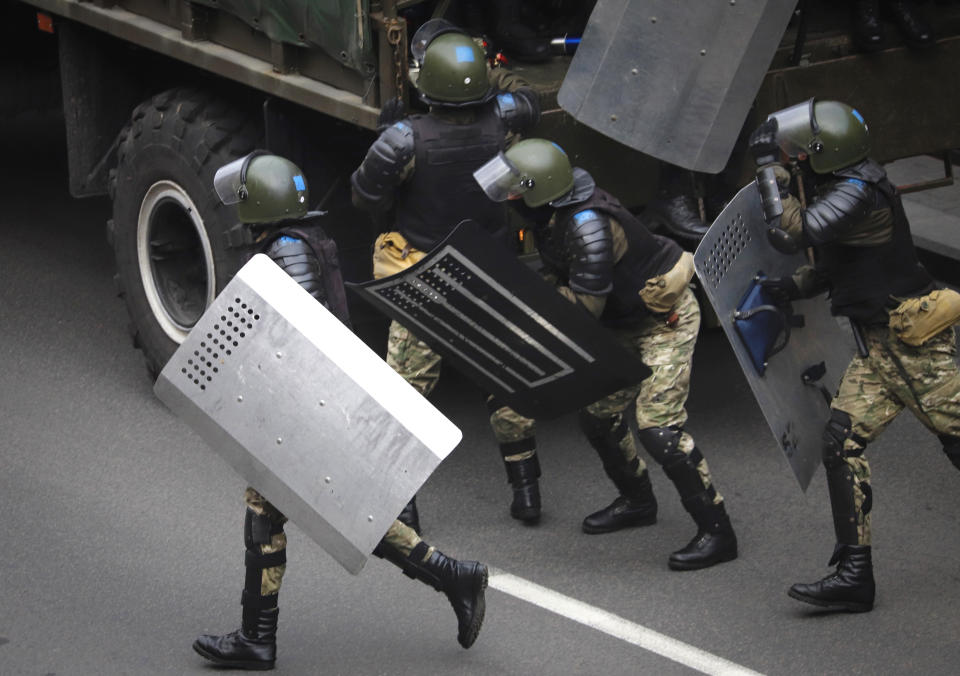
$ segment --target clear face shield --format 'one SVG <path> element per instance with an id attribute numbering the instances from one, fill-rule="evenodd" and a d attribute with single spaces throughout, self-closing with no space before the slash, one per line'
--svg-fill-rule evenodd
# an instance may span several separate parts
<path id="1" fill-rule="evenodd" d="M 768 119 L 775 119 L 777 123 L 777 142 L 781 149 L 790 157 L 795 159 L 822 151 L 822 144 L 819 139 L 820 129 L 815 117 L 814 110 L 815 99 L 811 98 L 807 101 L 795 105 L 769 115 Z"/>
<path id="2" fill-rule="evenodd" d="M 427 21 L 419 27 L 413 36 L 410 42 L 410 48 L 411 54 L 418 66 L 422 65 L 424 57 L 427 47 L 433 39 L 442 34 L 446 33 L 455 32 L 462 33 L 463 31 L 447 20 L 440 18 L 435 18 Z"/>
<path id="3" fill-rule="evenodd" d="M 244 182 L 245 168 L 249 155 L 233 161 L 219 168 L 216 172 L 214 178 L 214 186 L 217 194 L 223 204 L 228 205 L 239 203 L 245 196 L 240 192 Z"/>
<path id="4" fill-rule="evenodd" d="M 497 202 L 501 202 L 519 197 L 533 186 L 533 179 L 525 177 L 520 172 L 507 158 L 504 153 L 500 153 L 483 165 L 473 173 L 474 178 L 490 199 Z"/>

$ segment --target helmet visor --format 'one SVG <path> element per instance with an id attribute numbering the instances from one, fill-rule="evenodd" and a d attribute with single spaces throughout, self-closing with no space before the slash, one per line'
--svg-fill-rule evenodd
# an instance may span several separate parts
<path id="1" fill-rule="evenodd" d="M 442 34 L 453 32 L 464 32 L 447 20 L 442 18 L 435 18 L 427 21 L 419 27 L 412 37 L 410 44 L 411 55 L 418 64 L 422 64 L 427 47 L 433 39 Z"/>
<path id="2" fill-rule="evenodd" d="M 811 145 L 819 133 L 813 112 L 814 98 L 773 113 L 767 118 L 777 120 L 777 141 L 782 150 L 791 158 L 796 158 L 803 154 L 811 154 Z"/>
<path id="3" fill-rule="evenodd" d="M 531 187 L 531 182 L 523 178 L 520 172 L 507 158 L 504 153 L 500 153 L 483 165 L 473 173 L 474 178 L 490 199 L 496 202 L 500 202 L 518 197 Z"/>
<path id="4" fill-rule="evenodd" d="M 243 183 L 243 170 L 249 156 L 245 156 L 237 159 L 219 168 L 216 172 L 214 178 L 214 186 L 217 194 L 223 204 L 228 205 L 239 203 L 243 198 L 240 190 Z"/>

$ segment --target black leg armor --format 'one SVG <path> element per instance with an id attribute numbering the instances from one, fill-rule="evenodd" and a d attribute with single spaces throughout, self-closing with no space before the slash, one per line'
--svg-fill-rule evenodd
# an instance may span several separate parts
<path id="1" fill-rule="evenodd" d="M 269 554 L 261 554 L 261 545 L 270 543 L 273 536 L 283 532 L 283 524 L 248 509 L 246 513 L 244 532 L 246 551 L 245 566 L 246 572 L 244 588 L 241 601 L 243 609 L 241 629 L 221 636 L 201 635 L 192 646 L 197 653 L 220 666 L 252 670 L 268 670 L 274 667 L 276 656 L 276 636 L 278 617 L 278 593 L 262 595 L 263 570 L 286 564 L 285 549 Z"/>
<path id="2" fill-rule="evenodd" d="M 541 475 L 541 470 L 536 450 L 536 437 L 530 437 L 519 441 L 500 443 L 500 450 L 509 482 L 513 489 L 513 497 L 510 508 L 512 518 L 528 523 L 533 523 L 539 520 L 541 513 L 541 500 L 538 480 Z M 522 454 L 532 452 L 533 456 L 520 460 L 508 460 L 509 457 Z"/>
<path id="3" fill-rule="evenodd" d="M 619 415 L 608 418 L 598 418 L 581 409 L 579 419 L 581 429 L 601 459 L 605 472 L 617 488 L 620 494 L 610 505 L 585 517 L 582 523 L 582 529 L 585 533 L 596 534 L 612 532 L 625 528 L 647 526 L 656 522 L 658 506 L 652 488 L 648 471 L 637 474 L 640 460 L 635 457 L 628 461 L 624 456 L 621 444 L 630 432 L 628 425 Z"/>
<path id="4" fill-rule="evenodd" d="M 859 545 L 858 526 L 858 514 L 855 501 L 853 472 L 844 459 L 861 455 L 866 444 L 863 438 L 853 434 L 851 418 L 848 413 L 832 408 L 830 418 L 825 427 L 823 437 L 823 462 L 825 469 L 833 516 L 837 542 L 846 545 Z M 865 516 L 872 508 L 872 493 L 868 483 L 861 486 L 865 494 L 862 511 Z M 862 446 L 859 450 L 845 451 L 844 441 L 851 438 Z"/>
<path id="5" fill-rule="evenodd" d="M 581 429 L 591 445 L 600 457 L 605 472 L 623 496 L 629 496 L 635 493 L 640 486 L 641 480 L 637 473 L 640 459 L 634 458 L 629 461 L 625 459 L 620 445 L 622 441 L 630 432 L 627 422 L 620 415 L 609 418 L 598 418 L 582 409 L 579 413 L 579 421 Z M 644 482 L 649 486 L 649 478 Z M 642 476 L 647 476 L 645 471 Z"/>
<path id="6" fill-rule="evenodd" d="M 415 494 L 404 507 L 396 519 L 415 531 L 418 536 L 422 534 L 422 531 L 419 518 L 419 514 L 416 502 L 416 496 Z"/>
<path id="7" fill-rule="evenodd" d="M 702 529 L 715 532 L 719 525 L 714 512 L 716 492 L 712 485 L 706 487 L 697 467 L 703 459 L 701 452 L 695 447 L 688 455 L 678 448 L 683 430 L 673 427 L 666 428 L 650 428 L 639 431 L 640 439 L 647 451 L 662 467 L 665 473 L 674 484 L 686 509 Z"/>
<path id="8" fill-rule="evenodd" d="M 640 429 L 639 435 L 642 443 L 650 454 L 662 467 L 665 473 L 675 486 L 685 509 L 692 517 L 698 528 L 696 535 L 686 546 L 670 555 L 667 565 L 673 570 L 683 571 L 700 569 L 736 559 L 738 555 L 738 542 L 722 501 L 716 504 L 717 493 L 712 484 L 705 482 L 697 466 L 705 459 L 695 446 L 688 455 L 679 448 L 683 430 L 678 427 Z"/>
<path id="9" fill-rule="evenodd" d="M 954 466 L 960 469 L 960 437 L 945 435 L 937 435 L 943 446 L 943 451 Z"/>

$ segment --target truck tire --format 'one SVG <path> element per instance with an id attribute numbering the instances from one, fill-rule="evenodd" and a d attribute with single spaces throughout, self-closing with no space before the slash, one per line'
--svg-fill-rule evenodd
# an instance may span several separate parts
<path id="1" fill-rule="evenodd" d="M 118 138 L 117 167 L 111 171 L 109 184 L 114 216 L 108 223 L 108 236 L 114 249 L 119 295 L 124 299 L 130 318 L 134 346 L 143 351 L 149 372 L 155 377 L 220 290 L 231 279 L 243 261 L 244 251 L 228 248 L 225 232 L 237 223 L 235 207 L 221 204 L 212 186 L 216 169 L 257 147 L 263 135 L 247 115 L 210 94 L 193 89 L 175 89 L 162 93 L 139 105 Z"/>

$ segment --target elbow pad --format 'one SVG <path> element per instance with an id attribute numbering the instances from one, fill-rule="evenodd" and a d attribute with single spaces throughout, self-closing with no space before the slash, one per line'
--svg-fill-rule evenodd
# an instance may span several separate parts
<path id="1" fill-rule="evenodd" d="M 578 293 L 600 295 L 608 293 L 612 290 L 613 246 L 612 232 L 608 220 L 600 213 L 592 209 L 587 209 L 574 215 L 566 234 L 566 248 L 570 256 L 569 287 Z"/>
<path id="2" fill-rule="evenodd" d="M 540 118 L 540 111 L 539 100 L 536 93 L 530 87 L 522 87 L 513 92 L 500 93 L 495 99 L 497 112 L 507 129 L 512 132 L 522 133 L 527 131 L 537 124 Z"/>
<path id="3" fill-rule="evenodd" d="M 836 184 L 831 191 L 804 211 L 803 218 L 803 230 L 808 240 L 814 244 L 822 244 L 836 239 L 848 233 L 851 227 L 870 213 L 875 201 L 875 187 L 859 179 L 847 178 Z"/>
<path id="4" fill-rule="evenodd" d="M 402 120 L 385 129 L 369 149 L 361 165 L 351 176 L 351 184 L 356 195 L 366 207 L 372 210 L 380 210 L 388 208 L 392 202 L 395 189 L 402 181 L 406 167 L 414 157 L 415 147 L 413 128 L 407 123 Z"/>

